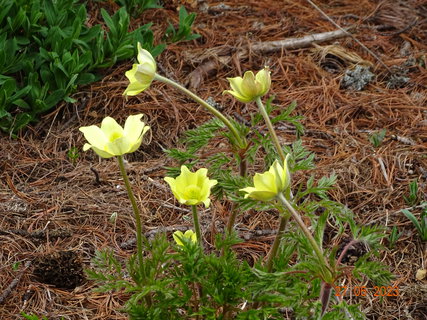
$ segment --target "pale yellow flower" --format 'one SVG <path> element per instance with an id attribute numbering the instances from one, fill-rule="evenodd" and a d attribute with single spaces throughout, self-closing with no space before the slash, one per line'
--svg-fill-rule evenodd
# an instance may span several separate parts
<path id="1" fill-rule="evenodd" d="M 79 130 L 83 133 L 88 142 L 84 145 L 83 150 L 93 149 L 97 154 L 103 158 L 109 158 L 122 155 L 136 151 L 142 143 L 143 135 L 148 131 L 150 127 L 145 125 L 145 123 L 141 121 L 143 114 L 136 115 L 128 116 L 123 129 L 113 118 L 109 117 L 104 118 L 101 124 L 101 128 L 95 125 L 80 128 Z"/>
<path id="2" fill-rule="evenodd" d="M 153 80 L 156 73 L 157 67 L 156 63 L 154 59 L 151 54 L 147 50 L 143 49 L 140 43 L 138 43 L 138 57 L 137 55 L 138 64 L 133 64 L 132 69 L 126 72 L 125 76 L 129 79 L 130 83 L 123 94 L 127 96 L 133 96 L 138 94 L 148 88 Z"/>
<path id="3" fill-rule="evenodd" d="M 185 245 L 183 243 L 183 239 L 187 239 L 193 243 L 197 243 L 197 237 L 196 233 L 191 230 L 187 230 L 184 234 L 180 231 L 175 231 L 173 234 L 173 238 L 177 244 L 177 245 L 181 246 Z"/>
<path id="4" fill-rule="evenodd" d="M 181 173 L 177 178 L 165 177 L 164 179 L 170 186 L 173 194 L 180 203 L 190 205 L 196 205 L 204 202 L 205 207 L 209 207 L 210 203 L 210 199 L 209 199 L 211 187 L 217 184 L 217 180 L 210 180 L 207 176 L 208 169 L 204 168 L 200 169 L 195 172 L 190 172 L 188 168 L 184 164 L 181 168 Z"/>
<path id="5" fill-rule="evenodd" d="M 246 192 L 245 198 L 249 197 L 256 200 L 265 201 L 269 201 L 273 199 L 280 193 L 285 191 L 290 187 L 291 177 L 288 167 L 288 163 L 287 162 L 289 154 L 284 161 L 283 168 L 280 164 L 278 160 L 276 160 L 269 169 L 270 170 L 261 174 L 256 173 L 253 179 L 254 183 L 254 187 L 249 187 L 239 190 Z"/>
<path id="6" fill-rule="evenodd" d="M 271 80 L 269 68 L 265 66 L 265 68 L 259 71 L 255 77 L 254 72 L 250 71 L 246 71 L 243 77 L 228 78 L 232 90 L 225 90 L 222 94 L 228 93 L 234 96 L 238 100 L 245 103 L 251 102 L 255 100 L 256 98 L 264 96 L 270 88 L 271 84 Z"/>

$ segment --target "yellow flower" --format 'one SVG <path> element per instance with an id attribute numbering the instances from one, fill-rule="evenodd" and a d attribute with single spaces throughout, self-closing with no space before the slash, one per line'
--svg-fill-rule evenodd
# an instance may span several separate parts
<path id="1" fill-rule="evenodd" d="M 271 166 L 268 171 L 262 174 L 256 173 L 253 179 L 254 181 L 254 187 L 249 187 L 239 190 L 246 192 L 245 198 L 249 197 L 256 200 L 265 201 L 269 201 L 273 199 L 280 193 L 284 191 L 290 187 L 290 182 L 291 178 L 287 162 L 289 155 L 285 159 L 283 167 L 280 164 L 277 159 Z"/>
<path id="2" fill-rule="evenodd" d="M 185 245 L 183 243 L 184 238 L 185 239 L 192 242 L 193 243 L 197 243 L 197 237 L 196 233 L 191 230 L 187 230 L 184 234 L 180 231 L 175 231 L 173 234 L 173 238 L 177 244 L 177 245 L 181 246 Z"/>
<path id="3" fill-rule="evenodd" d="M 112 117 L 104 117 L 100 128 L 95 125 L 80 128 L 79 130 L 83 133 L 87 141 L 90 142 L 84 145 L 83 150 L 86 151 L 91 148 L 100 156 L 103 158 L 109 158 L 134 152 L 138 149 L 142 142 L 143 135 L 148 131 L 150 127 L 145 125 L 145 123 L 141 121 L 143 114 L 128 116 L 123 129 Z"/>
<path id="4" fill-rule="evenodd" d="M 155 61 L 151 54 L 146 50 L 142 48 L 140 43 L 138 43 L 138 54 L 137 59 L 139 63 L 137 64 L 133 64 L 132 69 L 126 72 L 125 76 L 129 79 L 130 83 L 127 88 L 123 94 L 124 95 L 134 96 L 145 90 L 145 89 L 149 87 L 156 73 L 157 66 Z"/>
<path id="5" fill-rule="evenodd" d="M 183 165 L 181 168 L 181 173 L 177 178 L 165 177 L 164 179 L 170 186 L 173 194 L 180 203 L 190 205 L 196 205 L 204 202 L 205 207 L 209 207 L 210 203 L 210 199 L 209 199 L 211 187 L 217 184 L 217 180 L 210 180 L 207 176 L 207 169 L 205 168 L 200 169 L 194 173 L 189 171 L 187 167 Z"/>
<path id="6" fill-rule="evenodd" d="M 254 72 L 250 71 L 246 71 L 243 77 L 227 78 L 229 80 L 232 90 L 226 90 L 222 93 L 228 93 L 234 96 L 238 100 L 245 103 L 252 102 L 257 98 L 263 96 L 267 93 L 270 88 L 271 84 L 270 72 L 268 67 L 264 67 L 264 69 L 260 70 L 255 77 Z"/>

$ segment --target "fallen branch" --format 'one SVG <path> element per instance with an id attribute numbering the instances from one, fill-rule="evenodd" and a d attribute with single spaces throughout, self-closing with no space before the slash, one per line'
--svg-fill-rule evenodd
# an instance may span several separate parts
<path id="1" fill-rule="evenodd" d="M 299 38 L 291 38 L 277 41 L 273 41 L 256 43 L 251 46 L 251 50 L 257 53 L 265 53 L 276 52 L 280 51 L 284 49 L 296 49 L 308 47 L 315 43 L 329 41 L 348 36 L 350 36 L 349 30 L 341 29 L 338 30 L 310 35 Z"/>
<path id="2" fill-rule="evenodd" d="M 190 73 L 186 84 L 192 89 L 199 87 L 205 77 L 216 72 L 220 66 L 228 64 L 232 59 L 234 54 L 236 59 L 244 59 L 248 57 L 250 53 L 264 54 L 281 51 L 287 49 L 296 49 L 309 47 L 316 43 L 330 41 L 348 36 L 350 36 L 349 29 L 340 29 L 338 30 L 310 35 L 298 38 L 290 38 L 276 41 L 260 42 L 252 44 L 248 46 L 244 46 L 236 50 L 236 47 L 226 46 L 221 46 L 205 50 L 201 55 L 199 50 L 190 52 L 186 54 L 187 60 L 199 62 L 201 63 L 197 68 Z"/>

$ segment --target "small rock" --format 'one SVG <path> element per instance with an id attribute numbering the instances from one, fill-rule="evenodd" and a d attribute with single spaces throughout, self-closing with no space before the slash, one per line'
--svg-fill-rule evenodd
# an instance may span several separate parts
<path id="1" fill-rule="evenodd" d="M 425 269 L 418 269 L 416 273 L 416 279 L 421 281 L 421 280 L 425 279 L 425 278 L 427 274 L 427 270 Z"/>

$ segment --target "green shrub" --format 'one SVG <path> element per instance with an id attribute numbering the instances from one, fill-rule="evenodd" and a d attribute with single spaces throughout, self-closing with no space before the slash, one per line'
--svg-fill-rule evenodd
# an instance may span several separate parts
<path id="1" fill-rule="evenodd" d="M 62 100 L 73 102 L 69 95 L 80 85 L 91 83 L 100 77 L 93 72 L 98 69 L 110 67 L 120 60 L 128 59 L 134 56 L 137 42 L 141 42 L 144 48 L 156 56 L 164 49 L 164 45 L 154 46 L 151 24 L 146 24 L 129 33 L 130 18 L 124 7 L 111 16 L 102 8 L 101 14 L 109 31 L 103 30 L 100 24 L 90 27 L 86 25 L 87 13 L 84 5 L 75 0 L 0 0 L 0 81 L 0 129 L 13 134 L 31 122 L 36 121 L 39 115 L 51 109 Z"/>

